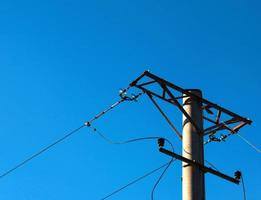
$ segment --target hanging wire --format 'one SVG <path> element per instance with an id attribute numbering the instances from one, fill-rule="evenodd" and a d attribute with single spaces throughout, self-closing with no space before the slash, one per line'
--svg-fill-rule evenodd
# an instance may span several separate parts
<path id="1" fill-rule="evenodd" d="M 244 180 L 242 173 L 241 175 L 241 179 L 243 192 L 243 199 L 246 200 L 246 192 Z"/>
<path id="2" fill-rule="evenodd" d="M 111 144 L 118 145 L 126 144 L 139 141 L 146 140 L 150 140 L 161 139 L 161 138 L 165 140 L 171 147 L 173 152 L 174 152 L 174 147 L 170 141 L 168 139 L 157 136 L 144 137 L 136 138 L 128 140 L 122 141 L 114 141 L 104 135 L 101 131 L 97 130 L 98 129 L 92 126 L 89 126 L 90 129 L 98 134 L 102 139 Z M 154 194 L 155 190 L 163 177 L 167 170 L 175 159 L 174 158 L 170 158 L 172 159 L 170 160 L 154 185 L 151 192 L 151 200 L 154 200 Z"/>
<path id="3" fill-rule="evenodd" d="M 149 176 L 153 174 L 163 168 L 169 165 L 170 162 L 168 162 L 155 169 L 149 172 L 148 172 L 142 176 L 139 177 L 135 179 L 127 184 L 123 186 L 118 189 L 115 190 L 109 194 L 99 200 L 103 200 L 107 199 L 112 196 L 116 194 L 130 186 L 136 183 Z"/>
<path id="4" fill-rule="evenodd" d="M 241 135 L 239 134 L 235 134 L 240 138 L 251 147 L 256 151 L 259 153 L 261 153 L 261 150 L 249 141 Z"/>
<path id="5" fill-rule="evenodd" d="M 125 97 L 120 95 L 121 99 L 113 104 L 103 111 L 98 114 L 88 121 L 86 122 L 82 125 L 66 134 L 52 143 L 41 149 L 27 158 L 25 159 L 21 162 L 4 172 L 0 175 L 0 179 L 3 178 L 29 162 L 39 156 L 53 147 L 67 139 L 76 133 L 84 127 L 92 125 L 90 124 L 105 114 L 119 105 L 123 102 L 126 101 L 137 101 L 137 99 L 144 93 L 140 93 L 136 95 L 132 95 L 131 97 L 127 97 L 127 95 L 126 91 L 131 87 L 127 87 L 129 88 L 123 90 L 125 93 Z"/>
<path id="6" fill-rule="evenodd" d="M 154 185 L 152 190 L 151 193 L 151 200 L 154 200 L 154 194 L 155 190 L 163 177 L 168 169 L 173 162 L 175 160 L 172 158 L 171 160 L 167 165 L 163 171 Z"/>
<path id="7" fill-rule="evenodd" d="M 106 136 L 100 131 L 96 128 L 94 126 L 90 125 L 89 128 L 93 131 L 97 133 L 102 139 L 108 143 L 116 145 L 119 145 L 126 144 L 138 141 L 147 140 L 153 140 L 162 138 L 163 137 L 158 136 L 154 136 L 144 137 L 136 138 L 123 141 L 116 141 L 112 140 Z M 170 145 L 174 153 L 174 147 L 172 143 L 168 139 L 164 138 L 163 139 Z"/>

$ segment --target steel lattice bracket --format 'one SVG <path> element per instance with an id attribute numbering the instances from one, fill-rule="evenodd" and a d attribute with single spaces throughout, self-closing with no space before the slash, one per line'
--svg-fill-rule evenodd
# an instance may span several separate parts
<path id="1" fill-rule="evenodd" d="M 253 122 L 250 119 L 242 117 L 218 105 L 196 95 L 172 83 L 154 75 L 147 71 L 146 71 L 129 85 L 132 87 L 135 87 L 141 90 L 149 96 L 149 97 L 170 125 L 173 128 L 180 138 L 182 138 L 181 134 L 179 134 L 172 122 L 159 106 L 154 98 L 155 97 L 174 105 L 184 114 L 191 124 L 195 127 L 198 132 L 202 132 L 184 109 L 181 102 L 184 97 L 190 97 L 198 101 L 202 104 L 202 109 L 204 113 L 203 119 L 208 122 L 208 126 L 203 129 L 203 134 L 211 137 L 215 140 L 214 134 L 219 131 L 224 130 L 228 130 L 232 134 L 236 133 L 244 126 Z"/>

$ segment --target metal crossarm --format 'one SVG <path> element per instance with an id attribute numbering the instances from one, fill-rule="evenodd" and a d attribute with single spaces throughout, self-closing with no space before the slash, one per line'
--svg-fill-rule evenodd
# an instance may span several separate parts
<path id="1" fill-rule="evenodd" d="M 237 179 L 229 176 L 220 172 L 209 167 L 207 167 L 193 160 L 188 159 L 173 152 L 163 148 L 159 148 L 159 150 L 160 152 L 172 157 L 181 161 L 188 163 L 189 165 L 193 165 L 199 168 L 206 173 L 208 173 L 207 172 L 222 178 L 233 183 L 238 184 L 241 182 Z"/>
<path id="2" fill-rule="evenodd" d="M 232 134 L 237 133 L 242 127 L 253 122 L 249 119 L 241 116 L 237 114 L 210 101 L 200 97 L 192 93 L 188 90 L 180 87 L 151 73 L 148 71 L 146 71 L 136 79 L 130 84 L 131 87 L 135 87 L 141 90 L 147 94 L 160 111 L 169 124 L 172 124 L 168 117 L 157 104 L 155 99 L 153 97 L 160 99 L 175 106 L 185 115 L 188 121 L 194 126 L 196 130 L 200 133 L 200 130 L 195 123 L 188 114 L 183 108 L 181 100 L 185 97 L 190 97 L 195 100 L 202 104 L 202 110 L 205 111 L 203 118 L 207 123 L 207 127 L 204 128 L 203 133 L 206 137 L 206 135 L 210 136 L 221 130 L 227 130 Z"/>

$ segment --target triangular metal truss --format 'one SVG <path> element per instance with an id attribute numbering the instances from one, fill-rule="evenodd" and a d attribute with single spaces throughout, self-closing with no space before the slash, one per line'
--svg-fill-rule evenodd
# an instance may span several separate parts
<path id="1" fill-rule="evenodd" d="M 191 118 L 187 112 L 183 108 L 182 103 L 182 99 L 189 96 L 190 97 L 201 103 L 203 114 L 204 112 L 203 119 L 208 123 L 203 123 L 208 126 L 204 128 L 203 132 L 204 136 L 209 136 L 213 141 L 218 140 L 214 135 L 219 131 L 226 130 L 230 132 L 229 134 L 235 134 L 244 126 L 252 123 L 252 121 L 226 109 L 210 101 L 200 97 L 192 93 L 188 89 L 184 89 L 149 72 L 150 71 L 146 71 L 136 79 L 130 84 L 131 87 L 135 87 L 143 91 L 152 101 L 157 108 L 177 134 L 180 139 L 182 136 L 165 113 L 163 111 L 157 102 L 156 103 L 155 97 L 173 105 L 177 107 L 186 117 L 189 121 L 195 128 L 198 132 L 202 134 L 202 131 Z"/>

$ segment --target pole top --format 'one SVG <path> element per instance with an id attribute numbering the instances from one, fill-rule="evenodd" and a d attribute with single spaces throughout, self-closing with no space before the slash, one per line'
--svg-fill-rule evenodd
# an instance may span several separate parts
<path id="1" fill-rule="evenodd" d="M 202 91 L 199 89 L 185 89 L 185 91 L 189 92 L 201 98 L 202 98 Z"/>
<path id="2" fill-rule="evenodd" d="M 198 93 L 202 94 L 202 91 L 200 89 L 196 89 L 195 88 L 191 89 L 186 89 L 184 90 L 190 92 L 195 93 L 193 92 Z"/>

